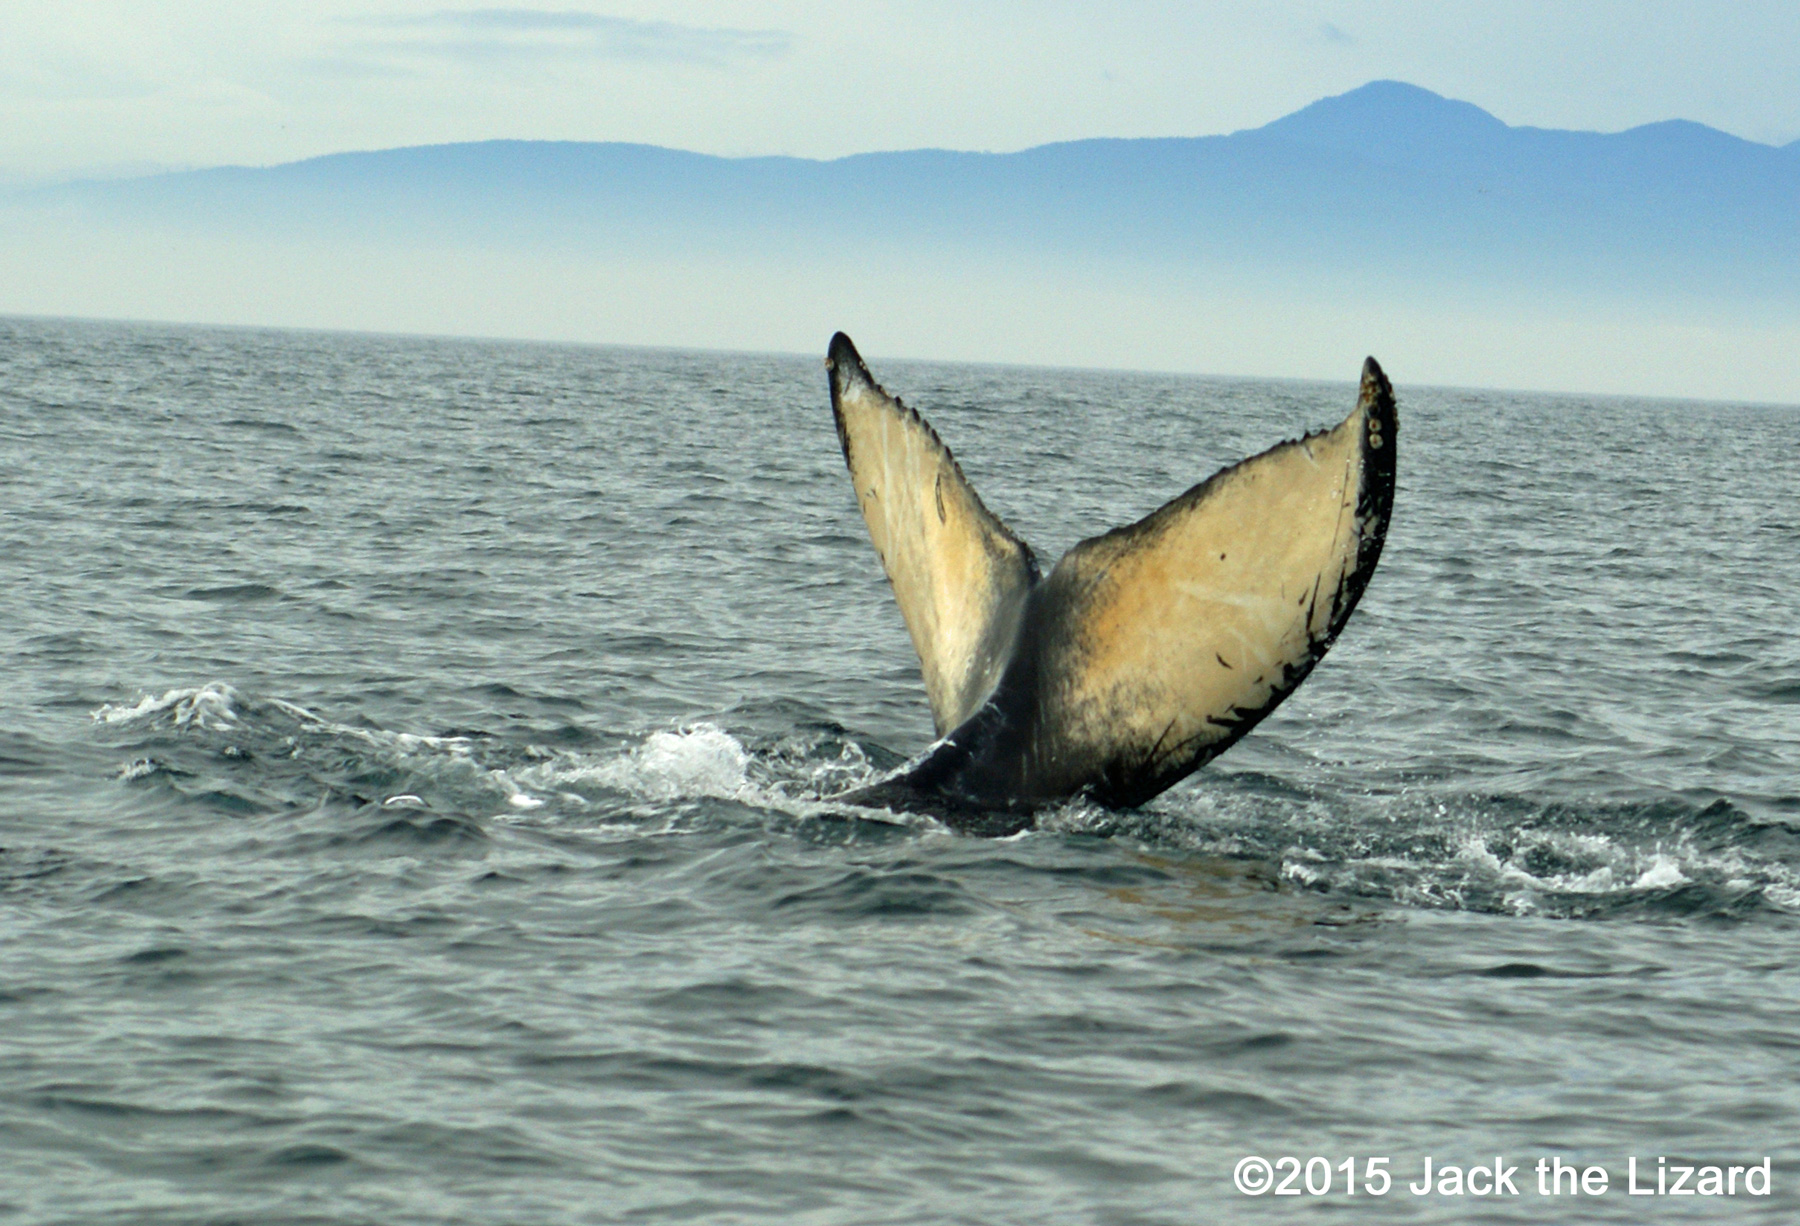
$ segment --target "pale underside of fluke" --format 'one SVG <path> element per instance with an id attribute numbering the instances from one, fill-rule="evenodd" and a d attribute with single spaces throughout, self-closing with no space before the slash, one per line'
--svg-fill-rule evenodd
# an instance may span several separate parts
<path id="1" fill-rule="evenodd" d="M 1031 549 L 984 506 L 931 426 L 874 382 L 848 336 L 834 336 L 827 361 L 836 424 L 857 498 L 919 657 L 939 740 L 922 758 L 890 778 L 841 798 L 848 802 L 930 812 L 961 828 L 999 834 L 1029 826 L 1033 810 L 1078 794 L 1115 807 L 1142 804 L 1235 743 L 1300 684 L 1339 634 L 1375 569 L 1392 508 L 1397 420 L 1391 387 L 1374 359 L 1365 362 L 1357 406 L 1337 427 L 1283 443 L 1214 474 L 1136 523 L 1079 543 L 1043 578 Z"/>

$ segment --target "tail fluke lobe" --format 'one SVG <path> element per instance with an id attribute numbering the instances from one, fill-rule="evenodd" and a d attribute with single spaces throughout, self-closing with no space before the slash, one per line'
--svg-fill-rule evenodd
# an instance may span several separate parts
<path id="1" fill-rule="evenodd" d="M 1035 623 L 1038 728 L 1029 740 L 1042 759 L 1031 773 L 1046 780 L 1091 773 L 1090 791 L 1106 804 L 1140 804 L 1236 742 L 1298 686 L 1340 633 L 1378 561 L 1392 505 L 1396 422 L 1392 390 L 1372 358 L 1365 364 L 1357 407 L 1337 428 L 1287 442 L 1220 472 L 1135 524 L 1083 542 L 1068 553 L 1045 582 Z"/>
<path id="2" fill-rule="evenodd" d="M 831 341 L 827 359 L 837 431 L 866 524 L 891 583 L 920 661 L 937 731 L 941 736 L 965 721 L 991 693 L 1012 652 L 1027 594 L 1037 579 L 1036 561 L 1029 548 L 984 506 L 931 426 L 874 382 L 849 337 L 839 332 Z"/>

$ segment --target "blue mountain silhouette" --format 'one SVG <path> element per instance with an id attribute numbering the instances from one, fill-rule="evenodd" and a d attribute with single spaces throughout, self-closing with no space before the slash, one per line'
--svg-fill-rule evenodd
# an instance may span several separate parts
<path id="1" fill-rule="evenodd" d="M 628 251 L 806 253 L 843 245 L 888 251 L 929 251 L 937 258 L 1100 259 L 1172 272 L 1193 265 L 1460 281 L 1598 295 L 1693 294 L 1745 302 L 1800 300 L 1800 144 L 1762 146 L 1688 121 L 1667 121 L 1612 134 L 1511 127 L 1475 106 L 1395 81 L 1377 81 L 1257 128 L 1218 137 L 1078 140 L 1003 154 L 924 150 L 868 154 L 827 161 L 783 157 L 723 158 L 643 145 L 505 140 L 337 154 L 268 168 L 223 168 L 108 183 L 75 184 L 33 194 L 37 203 L 74 203 L 157 225 L 381 240 Z"/>

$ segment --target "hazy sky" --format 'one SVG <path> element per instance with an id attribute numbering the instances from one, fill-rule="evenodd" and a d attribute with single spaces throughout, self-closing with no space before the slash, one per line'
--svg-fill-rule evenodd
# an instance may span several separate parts
<path id="1" fill-rule="evenodd" d="M 1401 79 L 1480 105 L 1511 123 L 1613 130 L 1671 117 L 1691 118 L 1755 140 L 1781 144 L 1800 137 L 1800 3 L 1779 2 L 1334 2 L 1277 4 L 1059 0 L 1038 3 L 761 0 L 618 2 L 567 7 L 319 0 L 312 3 L 101 2 L 0 4 L 0 173 L 34 178 L 156 165 L 264 164 L 348 149 L 501 137 L 641 141 L 723 154 L 782 153 L 816 156 L 919 146 L 1006 150 L 1080 136 L 1205 135 L 1259 125 L 1312 101 L 1380 77 Z"/>
<path id="2" fill-rule="evenodd" d="M 273 163 L 344 150 L 498 138 L 638 141 L 728 155 L 780 153 L 819 157 L 928 146 L 1000 151 L 1089 136 L 1208 135 L 1256 126 L 1380 77 L 1403 80 L 1483 107 L 1509 123 L 1609 131 L 1680 117 L 1771 144 L 1800 139 L 1800 0 L 1695 3 L 1340 0 L 1278 4 L 1062 0 L 1026 5 L 973 0 L 740 0 L 591 3 L 569 8 L 368 0 L 30 3 L 0 0 L 0 185 L 173 167 Z M 326 243 L 95 224 L 83 215 L 0 216 L 0 311 L 812 352 L 838 327 L 853 332 L 869 354 L 1348 379 L 1371 351 L 1407 381 L 1800 401 L 1800 309 L 1750 310 L 1731 303 L 1510 301 L 1475 282 L 1454 288 L 1392 285 L 1384 296 L 1200 278 L 1154 285 L 1115 270 L 907 259 L 847 280 L 828 268 L 771 263 L 750 253 L 705 262 L 598 253 L 585 260 L 474 248 Z"/>

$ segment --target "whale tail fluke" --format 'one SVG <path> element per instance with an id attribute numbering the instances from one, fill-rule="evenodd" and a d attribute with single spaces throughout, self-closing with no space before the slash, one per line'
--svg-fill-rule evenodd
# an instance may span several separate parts
<path id="1" fill-rule="evenodd" d="M 889 395 L 873 380 L 849 338 L 840 332 L 832 338 L 827 361 L 837 431 L 865 521 L 892 586 L 920 661 L 939 736 L 963 723 L 991 693 L 1012 650 L 1027 594 L 1039 576 L 1033 552 L 987 509 L 967 481 L 950 451 L 920 416 Z"/>
<path id="2" fill-rule="evenodd" d="M 1357 406 L 1338 427 L 1284 443 L 1223 470 L 1134 524 L 1078 544 L 1044 582 L 1039 623 L 1040 735 L 1046 758 L 1100 764 L 1088 789 L 1098 800 L 1117 805 L 1140 804 L 1236 742 L 1301 683 L 1340 633 L 1370 579 L 1381 550 L 1393 498 L 1396 419 L 1392 389 L 1373 358 L 1365 363 Z M 1045 778 L 1058 774 L 1047 761 L 1038 769 Z"/>
<path id="3" fill-rule="evenodd" d="M 863 791 L 899 808 L 909 792 L 946 801 L 956 826 L 985 829 L 994 823 L 968 816 L 987 809 L 1016 829 L 1021 811 L 1080 792 L 1108 805 L 1139 805 L 1235 743 L 1301 683 L 1340 633 L 1376 567 L 1392 508 L 1397 420 L 1392 388 L 1373 357 L 1364 364 L 1357 406 L 1337 427 L 1283 443 L 1215 474 L 1136 523 L 1081 542 L 1041 581 L 1032 551 L 985 508 L 930 425 L 875 384 L 848 338 L 839 333 L 830 348 L 832 398 L 839 434 L 861 508 L 917 649 L 941 742 L 906 774 Z"/>

